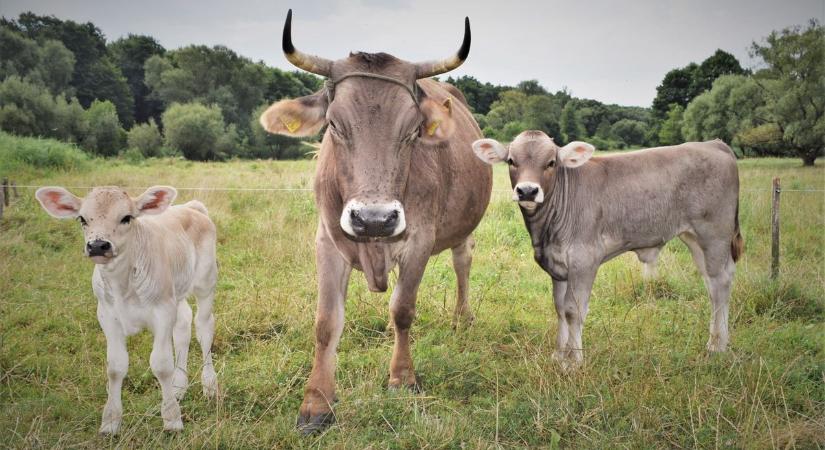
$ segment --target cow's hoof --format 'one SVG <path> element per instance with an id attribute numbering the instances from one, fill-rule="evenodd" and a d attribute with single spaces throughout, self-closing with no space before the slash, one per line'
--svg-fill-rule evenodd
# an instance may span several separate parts
<path id="1" fill-rule="evenodd" d="M 711 353 L 721 353 L 726 351 L 727 350 L 726 345 L 721 344 L 717 342 L 708 342 L 706 348 L 707 346 L 707 351 Z"/>
<path id="2" fill-rule="evenodd" d="M 213 372 L 209 373 L 204 371 L 202 378 L 202 382 L 203 394 L 207 399 L 213 399 L 217 396 L 218 392 L 218 384 L 216 374 Z"/>
<path id="3" fill-rule="evenodd" d="M 329 411 L 312 416 L 301 414 L 299 414 L 296 425 L 299 432 L 305 436 L 319 433 L 335 423 L 335 414 L 331 411 Z"/>
<path id="4" fill-rule="evenodd" d="M 423 392 L 421 376 L 414 378 L 413 382 L 404 382 L 399 378 L 391 378 L 388 383 L 388 389 L 391 391 L 396 391 L 401 389 L 405 389 L 411 392 L 415 393 L 419 393 Z"/>
<path id="5" fill-rule="evenodd" d="M 452 324 L 452 328 L 454 332 L 460 329 L 468 328 L 472 326 L 475 320 L 475 316 L 471 313 L 467 313 L 453 319 Z"/>
<path id="6" fill-rule="evenodd" d="M 188 388 L 188 378 L 185 372 L 181 370 L 177 370 L 174 375 L 172 381 L 173 385 L 173 389 L 174 395 L 177 400 L 182 400 Z"/>

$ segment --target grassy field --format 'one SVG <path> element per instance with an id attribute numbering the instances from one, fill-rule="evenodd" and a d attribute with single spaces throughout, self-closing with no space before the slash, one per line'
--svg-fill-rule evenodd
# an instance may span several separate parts
<path id="1" fill-rule="evenodd" d="M 386 388 L 392 338 L 386 330 L 388 294 L 370 294 L 360 273 L 354 271 L 348 297 L 345 332 L 339 349 L 337 425 L 322 435 L 302 438 L 293 429 L 313 351 L 313 318 L 316 299 L 313 244 L 317 212 L 310 192 L 231 192 L 181 191 L 178 203 L 196 197 L 207 205 L 219 231 L 220 278 L 216 306 L 215 363 L 222 391 L 217 401 L 208 402 L 200 393 L 198 350 L 190 352 L 190 389 L 182 403 L 185 431 L 179 434 L 161 433 L 160 391 L 149 367 L 150 338 L 147 332 L 129 340 L 130 366 L 123 393 L 124 419 L 121 436 L 102 438 L 96 435 L 106 394 L 105 341 L 97 323 L 90 281 L 92 266 L 81 254 L 82 238 L 78 223 L 51 219 L 38 207 L 30 188 L 6 211 L 0 230 L 0 447 L 271 448 L 486 448 L 490 447 L 639 448 L 824 448 L 825 442 L 825 200 L 823 193 L 786 192 L 782 197 L 782 264 L 779 282 L 769 281 L 770 179 L 779 175 L 787 189 L 824 189 L 824 166 L 803 169 L 799 160 L 742 160 L 741 222 L 747 249 L 737 268 L 731 305 L 731 350 L 723 355 L 705 353 L 710 302 L 685 246 L 676 240 L 662 252 L 659 280 L 643 284 L 639 262 L 627 254 L 603 266 L 596 281 L 585 331 L 586 363 L 580 372 L 565 376 L 550 358 L 557 327 L 548 278 L 532 260 L 532 251 L 517 208 L 505 192 L 497 192 L 476 234 L 477 245 L 471 279 L 471 299 L 477 320 L 471 328 L 455 332 L 449 327 L 456 286 L 448 252 L 431 259 L 419 295 L 413 354 L 424 388 L 423 393 L 389 392 Z M 311 187 L 312 161 L 201 163 L 167 160 L 131 164 L 116 160 L 89 160 L 70 170 L 18 164 L 10 174 L 19 184 L 81 186 L 114 184 L 134 188 L 165 183 L 180 187 Z M 495 189 L 510 188 L 503 168 L 496 168 Z"/>

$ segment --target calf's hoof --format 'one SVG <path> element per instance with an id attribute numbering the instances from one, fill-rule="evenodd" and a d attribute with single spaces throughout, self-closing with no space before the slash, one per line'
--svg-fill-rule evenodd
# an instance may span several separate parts
<path id="1" fill-rule="evenodd" d="M 174 373 L 172 382 L 174 395 L 177 400 L 181 400 L 184 396 L 188 388 L 188 378 L 185 372 L 179 370 Z"/>
<path id="2" fill-rule="evenodd" d="M 109 436 L 118 434 L 120 426 L 120 421 L 109 421 L 103 423 L 99 430 L 100 435 Z"/>
<path id="3" fill-rule="evenodd" d="M 164 421 L 163 430 L 167 432 L 179 432 L 183 430 L 183 424 L 181 419 L 171 421 Z"/>
<path id="4" fill-rule="evenodd" d="M 707 343 L 706 347 L 708 352 L 713 353 L 718 353 L 725 352 L 727 348 L 727 344 L 721 343 L 717 341 L 712 340 Z"/>
<path id="5" fill-rule="evenodd" d="M 421 381 L 420 377 L 416 378 L 416 376 L 412 375 L 401 378 L 395 377 L 390 377 L 388 384 L 388 389 L 392 391 L 403 389 L 406 389 L 414 393 L 421 393 L 423 390 L 421 385 Z"/>
<path id="6" fill-rule="evenodd" d="M 206 398 L 210 399 L 214 399 L 217 395 L 218 391 L 218 384 L 216 374 L 212 373 L 208 374 L 205 372 L 202 377 L 203 394 Z"/>
<path id="7" fill-rule="evenodd" d="M 315 434 L 321 432 L 330 426 L 335 423 L 335 416 L 332 410 L 314 415 L 299 413 L 297 420 L 296 427 L 303 436 Z"/>
<path id="8" fill-rule="evenodd" d="M 454 331 L 463 328 L 468 328 L 474 324 L 475 318 L 474 314 L 470 313 L 466 313 L 454 318 L 452 322 L 452 328 Z"/>

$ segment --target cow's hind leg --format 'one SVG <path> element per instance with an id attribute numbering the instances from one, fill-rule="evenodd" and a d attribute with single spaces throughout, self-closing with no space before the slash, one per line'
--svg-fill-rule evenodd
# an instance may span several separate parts
<path id="1" fill-rule="evenodd" d="M 394 324 L 395 342 L 390 367 L 390 374 L 388 384 L 390 388 L 408 387 L 414 389 L 418 386 L 413 364 L 410 347 L 410 329 L 416 313 L 416 298 L 418 289 L 429 255 L 425 253 L 408 255 L 403 257 L 399 265 L 399 276 L 398 281 L 393 291 L 390 306 L 391 316 Z"/>
<path id="2" fill-rule="evenodd" d="M 318 301 L 315 322 L 315 354 L 312 370 L 305 388 L 304 399 L 300 407 L 297 425 L 303 434 L 308 434 L 320 431 L 335 421 L 331 406 L 335 399 L 335 383 L 336 353 L 344 325 L 344 304 L 351 267 L 336 248 L 324 230 L 320 223 L 316 238 L 316 263 L 318 282 Z"/>
<path id="3" fill-rule="evenodd" d="M 729 299 L 735 266 L 730 251 L 730 241 L 718 239 L 702 239 L 692 232 L 686 232 L 679 236 L 689 248 L 699 271 L 703 277 L 711 301 L 711 318 L 709 328 L 710 335 L 707 344 L 708 351 L 715 352 L 725 351 L 729 340 L 728 329 L 728 321 Z"/>
<path id="4" fill-rule="evenodd" d="M 197 300 L 197 309 L 195 320 L 196 336 L 201 348 L 203 365 L 201 374 L 203 394 L 208 398 L 214 398 L 218 391 L 217 375 L 214 368 L 211 349 L 215 331 L 215 318 L 213 312 L 215 290 L 217 279 L 217 267 L 213 259 L 211 263 L 203 269 L 205 273 L 200 276 L 196 282 L 193 290 Z"/>
<path id="5" fill-rule="evenodd" d="M 644 280 L 651 280 L 656 278 L 658 274 L 658 256 L 663 246 L 658 247 L 653 247 L 640 249 L 636 249 L 635 252 L 639 260 L 643 265 L 642 275 Z"/>
<path id="6" fill-rule="evenodd" d="M 176 398 L 181 399 L 184 395 L 188 387 L 188 380 L 187 367 L 189 346 L 191 338 L 192 310 L 185 298 L 178 301 L 177 316 L 173 331 L 173 340 L 175 355 L 175 370 L 172 382 Z"/>
<path id="7" fill-rule="evenodd" d="M 471 325 L 474 319 L 468 297 L 470 268 L 472 263 L 472 251 L 475 245 L 473 238 L 469 235 L 466 240 L 452 249 L 452 259 L 457 281 L 457 298 L 452 323 L 453 328 L 457 328 L 460 323 L 464 325 Z"/>

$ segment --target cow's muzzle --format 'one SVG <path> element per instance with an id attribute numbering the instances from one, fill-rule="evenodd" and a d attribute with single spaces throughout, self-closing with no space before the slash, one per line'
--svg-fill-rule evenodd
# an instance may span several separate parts
<path id="1" fill-rule="evenodd" d="M 340 218 L 340 225 L 347 235 L 356 238 L 386 238 L 398 236 L 405 230 L 406 224 L 403 206 L 397 201 L 381 204 L 372 204 L 368 205 L 352 199 L 345 207 Z"/>

